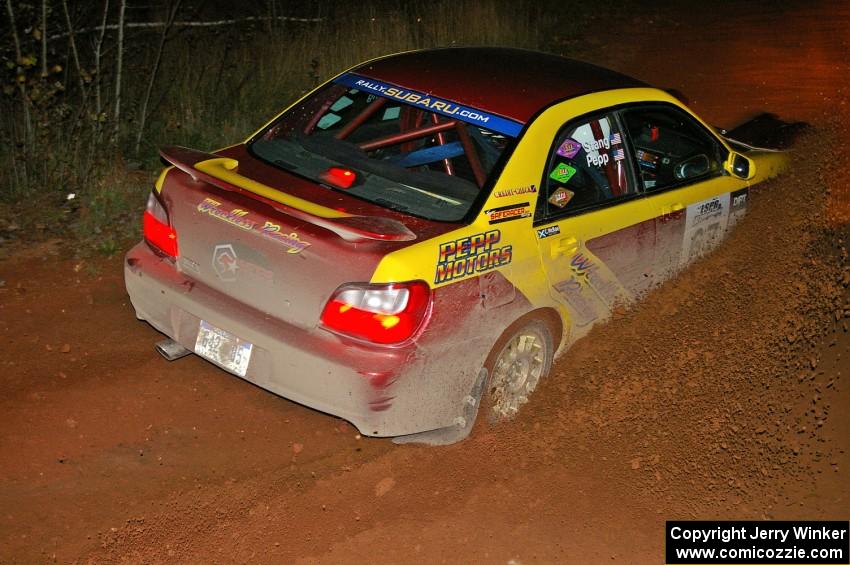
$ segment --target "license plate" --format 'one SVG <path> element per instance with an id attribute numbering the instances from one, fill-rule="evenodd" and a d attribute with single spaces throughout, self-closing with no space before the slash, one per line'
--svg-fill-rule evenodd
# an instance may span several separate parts
<path id="1" fill-rule="evenodd" d="M 220 329 L 205 321 L 201 320 L 194 350 L 197 354 L 244 378 L 246 374 L 252 351 L 253 345 L 224 330 Z"/>

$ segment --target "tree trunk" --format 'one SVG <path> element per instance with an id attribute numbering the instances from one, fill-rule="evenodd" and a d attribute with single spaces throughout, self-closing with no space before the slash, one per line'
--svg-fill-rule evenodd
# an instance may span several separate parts
<path id="1" fill-rule="evenodd" d="M 123 53 L 124 31 L 124 23 L 127 0 L 121 0 L 118 24 L 118 37 L 116 59 L 115 94 L 114 115 L 114 122 L 113 139 L 117 140 L 120 128 L 121 93 L 122 77 Z"/>
<path id="2" fill-rule="evenodd" d="M 182 0 L 175 0 L 168 15 L 167 23 L 162 32 L 155 59 L 141 108 L 140 115 L 140 121 L 137 134 L 134 151 L 136 155 L 138 155 L 142 138 L 144 133 L 147 115 L 147 109 L 155 81 L 161 61 L 165 43 L 172 23 L 173 23 Z"/>
<path id="3" fill-rule="evenodd" d="M 46 79 L 48 75 L 47 56 L 47 0 L 42 0 L 42 13 L 41 36 L 41 77 Z"/>
<path id="4" fill-rule="evenodd" d="M 106 30 L 106 23 L 108 18 L 109 4 L 109 0 L 105 0 L 100 34 L 95 45 L 95 89 L 96 107 L 95 126 L 98 133 L 98 139 L 100 138 L 101 122 L 101 118 L 103 111 L 101 92 L 102 81 L 101 70 L 102 47 Z"/>
<path id="5" fill-rule="evenodd" d="M 24 115 L 25 139 L 25 147 L 29 147 L 30 143 L 33 138 L 33 133 L 28 94 L 26 90 L 26 86 L 25 81 L 17 80 L 19 76 L 16 76 L 16 80 L 21 97 Z M 20 66 L 22 62 L 22 55 L 19 37 L 17 31 L 14 11 L 11 0 L 7 0 L 7 12 L 9 17 L 16 57 L 15 65 Z"/>

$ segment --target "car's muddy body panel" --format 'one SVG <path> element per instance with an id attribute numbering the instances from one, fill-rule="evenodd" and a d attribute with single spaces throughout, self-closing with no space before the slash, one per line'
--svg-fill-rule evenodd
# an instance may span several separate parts
<path id="1" fill-rule="evenodd" d="M 243 378 L 282 396 L 353 422 L 364 435 L 397 436 L 450 427 L 465 427 L 470 397 L 480 392 L 481 367 L 504 330 L 522 318 L 545 320 L 561 351 L 621 306 L 626 307 L 718 244 L 744 214 L 752 185 L 780 172 L 786 154 L 747 148 L 746 155 L 756 169 L 749 180 L 724 172 L 610 206 L 548 220 L 537 213 L 553 141 L 564 124 L 602 108 L 622 108 L 650 102 L 689 111 L 669 94 L 615 77 L 616 87 L 586 95 L 580 87 L 571 98 L 541 109 L 527 125 L 491 183 L 486 185 L 469 221 L 455 223 L 434 221 L 391 210 L 265 163 L 242 144 L 179 164 L 161 179 L 158 194 L 171 213 L 171 224 L 179 235 L 179 254 L 172 261 L 141 243 L 128 253 L 125 268 L 127 289 L 138 316 L 192 351 L 195 347 L 202 320 L 253 344 L 254 349 Z M 432 293 L 426 318 L 415 334 L 399 344 L 381 345 L 341 335 L 324 327 L 320 315 L 337 288 L 348 283 L 388 284 L 424 280 Z M 333 223 L 381 216 L 398 237 L 381 241 L 381 234 L 362 237 Z M 702 125 L 731 156 L 733 149 L 706 124 Z M 360 69 L 365 76 L 376 72 L 377 66 Z M 392 76 L 375 76 L 391 84 Z M 503 95 L 497 103 L 507 108 Z"/>

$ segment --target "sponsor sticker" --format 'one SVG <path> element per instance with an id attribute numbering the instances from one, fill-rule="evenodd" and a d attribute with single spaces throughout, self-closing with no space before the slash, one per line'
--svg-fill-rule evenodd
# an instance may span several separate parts
<path id="1" fill-rule="evenodd" d="M 746 208 L 748 192 L 746 188 L 741 190 L 731 193 L 731 211 L 736 212 Z"/>
<path id="2" fill-rule="evenodd" d="M 559 225 L 550 226 L 543 228 L 537 229 L 537 235 L 538 239 L 543 239 L 555 235 L 560 234 L 560 229 Z"/>
<path id="3" fill-rule="evenodd" d="M 523 203 L 505 206 L 491 209 L 485 211 L 490 224 L 495 224 L 516 219 L 531 217 L 531 212 L 529 206 L 529 202 L 523 202 Z"/>
<path id="4" fill-rule="evenodd" d="M 261 234 L 282 244 L 287 248 L 287 253 L 292 254 L 297 254 L 310 245 L 310 243 L 300 239 L 297 233 L 293 232 L 289 233 L 285 233 L 281 231 L 281 226 L 268 221 L 266 221 L 260 231 Z"/>
<path id="5" fill-rule="evenodd" d="M 212 259 L 212 266 L 217 276 L 223 281 L 228 282 L 232 282 L 236 280 L 239 267 L 237 262 L 238 258 L 231 244 L 222 244 L 215 247 Z"/>
<path id="6" fill-rule="evenodd" d="M 526 186 L 506 189 L 498 190 L 494 192 L 494 197 L 499 198 L 527 194 L 537 192 L 537 188 L 534 184 Z"/>
<path id="7" fill-rule="evenodd" d="M 637 150 L 636 155 L 640 165 L 646 168 L 653 169 L 657 168 L 659 157 L 658 155 L 642 150 Z"/>
<path id="8" fill-rule="evenodd" d="M 512 259 L 512 245 L 500 246 L 501 240 L 501 230 L 491 230 L 462 238 L 445 242 L 440 244 L 434 282 L 439 284 L 458 280 L 483 273 L 509 264 Z"/>
<path id="9" fill-rule="evenodd" d="M 576 172 L 576 169 L 568 164 L 561 162 L 551 171 L 549 177 L 554 180 L 565 185 Z"/>
<path id="10" fill-rule="evenodd" d="M 463 105 L 425 93 L 404 88 L 388 83 L 350 73 L 347 73 L 337 78 L 334 82 L 359 90 L 394 100 L 398 100 L 417 107 L 423 108 L 436 113 L 513 137 L 517 136 L 522 131 L 522 123 L 477 109 Z"/>
<path id="11" fill-rule="evenodd" d="M 298 254 L 311 244 L 300 239 L 296 232 L 287 233 L 283 232 L 281 226 L 269 221 L 265 221 L 262 226 L 248 218 L 248 212 L 239 208 L 228 211 L 222 210 L 221 203 L 211 198 L 206 198 L 197 205 L 197 211 L 203 214 L 207 214 L 217 219 L 228 223 L 246 231 L 254 231 L 265 237 L 272 239 L 285 246 L 288 254 Z"/>
<path id="12" fill-rule="evenodd" d="M 225 282 L 233 282 L 243 275 L 251 279 L 271 282 L 274 277 L 272 272 L 257 262 L 265 262 L 256 256 L 256 252 L 247 253 L 248 257 L 238 255 L 232 244 L 220 244 L 215 246 L 212 258 L 212 266 L 219 279 Z M 244 247 L 240 252 L 244 251 Z"/>
<path id="13" fill-rule="evenodd" d="M 567 138 L 559 147 L 556 151 L 557 154 L 566 158 L 571 159 L 575 157 L 578 152 L 582 149 L 582 145 L 577 141 L 571 138 Z"/>
<path id="14" fill-rule="evenodd" d="M 575 194 L 573 191 L 567 189 L 560 187 L 553 193 L 548 200 L 548 202 L 560 208 L 564 208 L 571 200 Z"/>

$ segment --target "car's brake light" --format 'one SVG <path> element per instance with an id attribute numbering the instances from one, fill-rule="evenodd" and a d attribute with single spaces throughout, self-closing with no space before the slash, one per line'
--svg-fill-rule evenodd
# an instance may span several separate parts
<path id="1" fill-rule="evenodd" d="M 349 169 L 340 167 L 330 167 L 320 175 L 321 179 L 327 183 L 338 188 L 347 189 L 351 187 L 353 183 L 357 180 L 357 176 L 355 172 Z"/>
<path id="2" fill-rule="evenodd" d="M 426 316 L 431 299 L 431 290 L 423 280 L 404 283 L 380 284 L 347 284 L 338 288 L 326 305 L 321 317 L 322 324 L 328 329 L 341 334 L 381 344 L 392 344 L 402 342 L 414 335 L 420 327 Z"/>
<path id="3" fill-rule="evenodd" d="M 164 206 L 152 191 L 148 200 L 146 209 L 143 216 L 143 233 L 145 241 L 155 250 L 173 258 L 176 258 L 178 254 L 177 235 L 175 230 L 171 227 L 169 217 L 167 211 Z"/>

